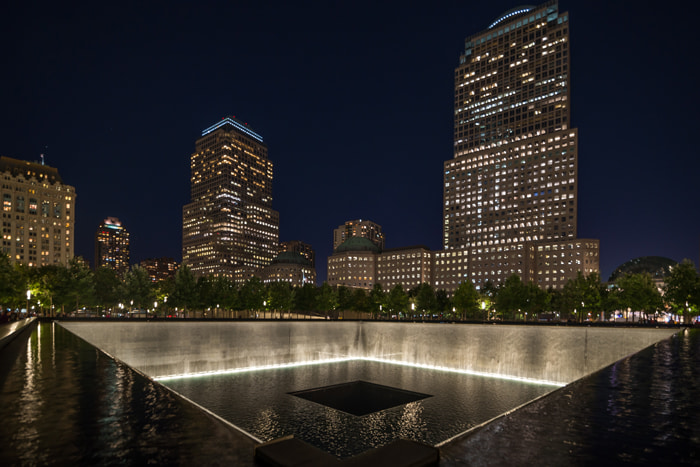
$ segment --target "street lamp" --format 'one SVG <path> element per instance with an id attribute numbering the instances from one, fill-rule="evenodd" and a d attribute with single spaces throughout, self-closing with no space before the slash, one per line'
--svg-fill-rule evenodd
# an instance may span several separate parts
<path id="1" fill-rule="evenodd" d="M 28 290 L 26 292 L 27 303 L 26 308 L 26 312 L 29 313 L 29 301 L 31 297 L 31 292 L 32 291 Z"/>

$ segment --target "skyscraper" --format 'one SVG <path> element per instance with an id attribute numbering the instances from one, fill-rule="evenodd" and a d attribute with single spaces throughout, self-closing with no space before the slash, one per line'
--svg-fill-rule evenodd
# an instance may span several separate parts
<path id="1" fill-rule="evenodd" d="M 203 131 L 201 137 L 195 142 L 195 151 L 191 156 L 191 202 L 183 207 L 183 263 L 187 264 L 196 275 L 221 275 L 243 282 L 257 270 L 269 264 L 277 254 L 279 230 L 279 214 L 272 209 L 272 194 L 273 164 L 268 158 L 267 148 L 261 136 L 235 117 L 227 117 Z"/>
<path id="2" fill-rule="evenodd" d="M 380 225 L 368 220 L 359 219 L 355 220 L 347 221 L 333 231 L 333 250 L 337 249 L 342 243 L 352 237 L 361 237 L 369 239 L 373 243 L 381 250 L 385 247 L 385 238 Z"/>
<path id="3" fill-rule="evenodd" d="M 56 264 L 67 265 L 74 255 L 75 207 L 76 194 L 74 187 L 64 184 L 57 169 L 37 162 L 29 162 L 6 157 L 0 157 L 0 177 L 2 177 L 2 252 L 8 255 L 11 261 L 33 266 Z"/>
<path id="4" fill-rule="evenodd" d="M 598 270 L 598 240 L 577 240 L 578 131 L 570 125 L 569 46 L 568 13 L 559 13 L 557 1 L 550 1 L 537 7 L 522 7 L 506 12 L 484 30 L 467 38 L 455 75 L 454 136 L 454 158 L 444 163 L 443 245 L 445 250 L 460 250 L 469 267 L 462 272 L 480 286 L 488 280 L 497 284 L 514 273 L 547 287 L 561 285 L 577 271 L 588 273 Z"/>
<path id="5" fill-rule="evenodd" d="M 127 273 L 129 269 L 130 253 L 130 237 L 128 232 L 121 223 L 118 218 L 112 217 L 108 217 L 99 226 L 95 235 L 95 269 L 102 267 L 109 268 L 115 270 L 118 274 L 123 275 Z"/>

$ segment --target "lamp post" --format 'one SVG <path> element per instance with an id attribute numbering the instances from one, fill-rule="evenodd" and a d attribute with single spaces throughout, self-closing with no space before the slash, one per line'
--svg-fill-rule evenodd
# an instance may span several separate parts
<path id="1" fill-rule="evenodd" d="M 482 311 L 484 314 L 484 320 L 487 321 L 488 319 L 488 317 L 486 311 L 486 305 L 485 301 L 482 301 L 481 304 Z"/>
<path id="2" fill-rule="evenodd" d="M 27 316 L 28 316 L 29 310 L 29 301 L 31 297 L 31 291 L 28 289 L 26 292 L 26 296 L 27 300 L 26 309 Z"/>

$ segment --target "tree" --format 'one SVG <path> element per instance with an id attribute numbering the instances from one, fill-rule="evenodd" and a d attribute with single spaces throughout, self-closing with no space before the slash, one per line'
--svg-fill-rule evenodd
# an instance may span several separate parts
<path id="1" fill-rule="evenodd" d="M 369 308 L 373 318 L 382 311 L 385 304 L 386 297 L 381 284 L 375 283 L 369 295 Z"/>
<path id="2" fill-rule="evenodd" d="M 325 281 L 321 286 L 317 292 L 316 303 L 317 309 L 324 312 L 327 316 L 331 315 L 336 318 L 334 312 L 337 306 L 337 296 L 335 290 Z"/>
<path id="3" fill-rule="evenodd" d="M 601 287 L 601 310 L 604 314 L 604 319 L 607 319 L 611 317 L 615 311 L 623 309 L 620 299 L 620 291 L 618 287 L 613 284 L 613 285 Z"/>
<path id="4" fill-rule="evenodd" d="M 401 313 L 405 313 L 408 307 L 409 299 L 408 295 L 404 291 L 404 290 L 401 284 L 396 284 L 391 290 L 388 296 L 387 300 L 387 304 L 390 313 L 396 313 L 398 317 Z"/>
<path id="5" fill-rule="evenodd" d="M 286 312 L 290 311 L 293 305 L 293 297 L 292 286 L 286 282 L 271 282 L 268 286 L 268 304 L 272 310 L 275 310 L 281 312 Z"/>
<path id="6" fill-rule="evenodd" d="M 266 293 L 265 287 L 261 280 L 257 277 L 253 276 L 244 283 L 240 290 L 240 302 L 244 309 L 250 312 L 260 310 L 263 308 L 263 304 L 266 298 L 265 291 Z"/>
<path id="7" fill-rule="evenodd" d="M 435 293 L 433 287 L 427 283 L 423 283 L 418 286 L 417 291 L 415 295 L 415 301 L 417 309 L 423 315 L 427 314 L 431 314 L 435 307 Z"/>
<path id="8" fill-rule="evenodd" d="M 517 274 L 512 274 L 497 290 L 495 296 L 495 304 L 498 311 L 504 319 L 515 319 L 517 314 L 526 306 L 526 288 Z"/>
<path id="9" fill-rule="evenodd" d="M 440 289 L 435 292 L 435 311 L 444 315 L 444 314 L 448 313 L 451 309 L 452 303 L 448 295 L 446 290 Z"/>
<path id="10" fill-rule="evenodd" d="M 139 309 L 149 309 L 155 302 L 155 291 L 147 271 L 143 268 L 139 266 L 133 266 L 130 271 L 126 274 L 125 281 L 126 298 Z"/>
<path id="11" fill-rule="evenodd" d="M 537 318 L 538 314 L 544 312 L 550 301 L 550 297 L 548 293 L 533 282 L 528 282 L 525 286 L 525 302 L 522 309 L 525 313 L 525 320 L 531 319 L 534 320 Z"/>
<path id="12" fill-rule="evenodd" d="M 67 282 L 67 295 L 71 302 L 75 304 L 75 309 L 79 310 L 81 300 L 88 303 L 93 300 L 94 288 L 93 273 L 80 258 L 75 257 L 69 260 Z"/>
<path id="13" fill-rule="evenodd" d="M 697 315 L 700 304 L 700 279 L 694 265 L 690 260 L 684 259 L 682 262 L 672 268 L 670 274 L 665 277 L 664 296 L 667 304 L 677 313 L 682 312 L 684 319 L 684 324 L 688 325 L 691 321 L 691 315 Z"/>
<path id="14" fill-rule="evenodd" d="M 347 286 L 341 285 L 336 288 L 337 299 L 338 305 L 336 309 L 346 311 L 352 309 L 352 292 Z"/>
<path id="15" fill-rule="evenodd" d="M 311 312 L 316 310 L 316 300 L 317 288 L 313 284 L 307 283 L 300 288 L 296 288 L 294 291 L 294 308 L 299 311 L 306 312 Z"/>
<path id="16" fill-rule="evenodd" d="M 195 277 L 188 265 L 182 264 L 175 274 L 174 285 L 170 299 L 170 305 L 175 307 L 182 308 L 186 313 L 188 309 L 193 309 L 196 305 L 198 300 Z"/>
<path id="17" fill-rule="evenodd" d="M 122 294 L 122 282 L 114 269 L 104 267 L 100 267 L 95 272 L 93 277 L 95 286 L 94 303 L 98 308 L 106 309 L 115 307 L 120 301 Z"/>
<path id="18" fill-rule="evenodd" d="M 363 313 L 368 311 L 369 307 L 369 298 L 367 292 L 363 289 L 357 288 L 352 291 L 352 298 L 353 310 L 359 313 Z"/>
<path id="19" fill-rule="evenodd" d="M 0 312 L 7 306 L 14 307 L 22 296 L 22 286 L 15 268 L 10 261 L 9 257 L 5 253 L 0 253 Z"/>
<path id="20" fill-rule="evenodd" d="M 649 273 L 641 273 L 637 274 L 625 274 L 617 278 L 616 283 L 619 290 L 619 305 L 624 309 L 629 309 L 642 312 L 646 314 L 653 313 L 659 310 L 663 307 L 662 297 L 653 281 Z"/>
<path id="21" fill-rule="evenodd" d="M 462 320 L 466 319 L 478 319 L 480 316 L 480 295 L 471 280 L 464 280 L 458 287 L 455 292 L 453 302 L 456 309 Z"/>
<path id="22" fill-rule="evenodd" d="M 600 276 L 596 273 L 591 273 L 585 277 L 579 270 L 576 278 L 568 281 L 565 285 L 562 291 L 562 298 L 563 312 L 568 314 L 573 312 L 578 322 L 583 322 L 589 310 L 597 312 L 601 309 L 601 292 L 602 286 L 600 282 Z"/>

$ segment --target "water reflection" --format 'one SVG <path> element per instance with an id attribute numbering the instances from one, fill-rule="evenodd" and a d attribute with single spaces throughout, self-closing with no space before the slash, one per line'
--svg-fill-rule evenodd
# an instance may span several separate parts
<path id="1" fill-rule="evenodd" d="M 239 465 L 242 458 L 250 459 L 253 442 L 210 418 L 203 417 L 200 410 L 176 398 L 167 390 L 108 357 L 60 327 L 49 324 L 40 324 L 28 337 L 18 337 L 5 347 L 0 362 L 0 437 L 2 444 L 0 451 L 0 465 L 102 465 L 120 462 L 130 465 L 193 463 L 187 461 L 215 458 L 228 465 Z"/>
<path id="2" fill-rule="evenodd" d="M 462 432 L 465 428 L 483 422 L 551 390 L 551 386 L 527 383 L 362 360 L 356 360 L 330 365 L 319 365 L 216 376 L 164 381 L 168 386 L 264 441 L 288 435 L 292 435 L 339 457 L 349 457 L 371 448 L 384 445 L 398 438 L 406 438 L 434 444 Z M 356 416 L 290 395 L 290 392 L 349 382 L 358 380 L 433 395 L 427 399 L 360 416 Z M 237 397 L 230 397 L 233 389 Z"/>

